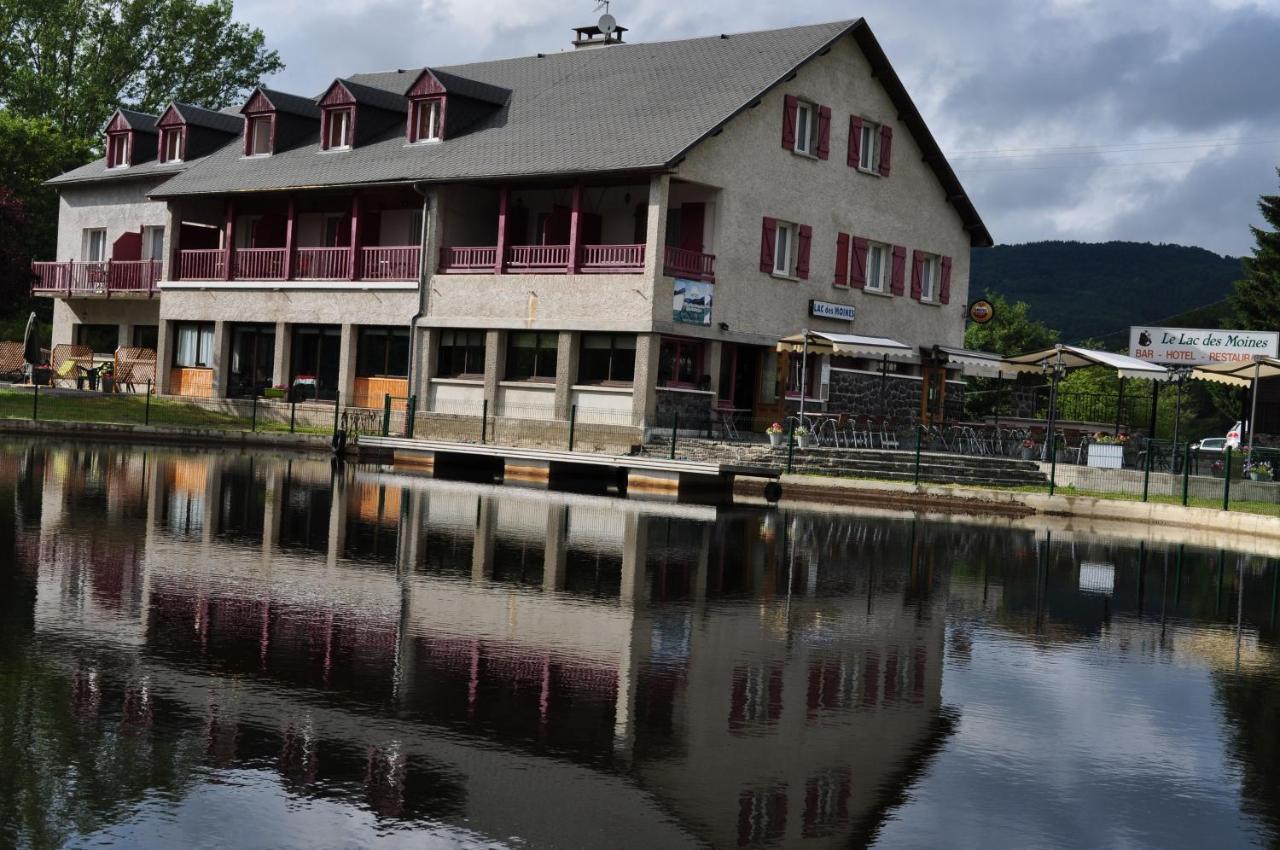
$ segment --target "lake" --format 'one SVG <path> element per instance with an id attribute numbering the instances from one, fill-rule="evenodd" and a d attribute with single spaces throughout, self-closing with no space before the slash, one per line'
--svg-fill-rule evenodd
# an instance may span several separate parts
<path id="1" fill-rule="evenodd" d="M 7 440 L 0 448 L 0 846 L 172 848 L 525 847 L 1270 847 L 1280 840 L 1280 657 L 1277 653 L 1277 564 L 1257 555 L 1081 534 L 977 517 L 922 519 L 903 514 L 685 505 L 443 481 L 299 456 Z"/>

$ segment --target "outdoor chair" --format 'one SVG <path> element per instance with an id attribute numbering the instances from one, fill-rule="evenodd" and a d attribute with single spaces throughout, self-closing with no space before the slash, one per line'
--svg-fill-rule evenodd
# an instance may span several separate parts
<path id="1" fill-rule="evenodd" d="M 882 417 L 879 422 L 880 446 L 882 448 L 895 450 L 899 448 L 899 441 L 896 432 L 896 423 L 894 419 Z"/>
<path id="2" fill-rule="evenodd" d="M 76 387 L 78 378 L 93 368 L 93 350 L 87 345 L 59 344 L 54 347 L 51 354 L 52 384 L 58 386 Z"/>
<path id="3" fill-rule="evenodd" d="M 852 448 L 872 448 L 872 439 L 870 423 L 870 418 L 865 415 L 861 415 L 856 418 L 851 427 Z"/>
<path id="4" fill-rule="evenodd" d="M 843 413 L 833 416 L 828 416 L 821 422 L 817 434 L 819 445 L 830 443 L 831 446 L 840 448 L 842 438 L 847 448 L 848 440 L 846 433 L 849 419 L 848 414 Z"/>

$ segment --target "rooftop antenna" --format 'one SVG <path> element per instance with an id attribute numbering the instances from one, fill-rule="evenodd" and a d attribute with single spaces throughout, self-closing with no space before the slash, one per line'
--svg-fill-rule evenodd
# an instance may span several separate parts
<path id="1" fill-rule="evenodd" d="M 607 39 L 616 31 L 617 27 L 616 19 L 609 12 L 610 0 L 599 0 L 596 7 L 597 12 L 603 10 L 604 14 L 600 17 L 597 25 L 599 30 Z"/>

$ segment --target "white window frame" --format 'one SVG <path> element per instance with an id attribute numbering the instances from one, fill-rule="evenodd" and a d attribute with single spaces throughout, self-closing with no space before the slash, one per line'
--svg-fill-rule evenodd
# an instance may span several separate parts
<path id="1" fill-rule="evenodd" d="M 86 228 L 83 232 L 82 256 L 85 261 L 92 262 L 104 262 L 107 258 L 107 241 L 105 228 Z M 95 240 L 99 251 L 94 252 Z"/>
<path id="2" fill-rule="evenodd" d="M 182 138 L 183 134 L 181 128 L 165 128 L 161 135 L 161 151 L 164 163 L 182 163 Z M 172 146 L 172 152 L 169 151 Z"/>
<path id="3" fill-rule="evenodd" d="M 859 170 L 873 174 L 879 174 L 879 165 L 881 141 L 881 125 L 864 119 L 862 124 L 859 154 Z"/>
<path id="4" fill-rule="evenodd" d="M 790 222 L 777 221 L 776 227 L 772 273 L 777 276 L 793 278 L 798 244 L 798 226 Z"/>
<path id="5" fill-rule="evenodd" d="M 129 164 L 129 157 L 131 133 L 117 133 L 109 136 L 108 141 L 108 156 L 109 168 L 127 168 Z M 119 147 L 118 156 L 116 148 L 118 143 Z"/>
<path id="6" fill-rule="evenodd" d="M 271 133 L 273 122 L 271 115 L 250 116 L 248 130 L 250 134 L 249 147 L 249 156 L 254 157 L 271 155 Z M 265 150 L 258 150 L 258 133 L 256 129 L 261 126 L 265 128 L 263 140 Z"/>
<path id="7" fill-rule="evenodd" d="M 144 226 L 142 230 L 142 259 L 162 262 L 164 258 L 164 226 Z"/>
<path id="8" fill-rule="evenodd" d="M 818 108 L 813 104 L 804 100 L 798 100 L 795 121 L 795 133 L 794 152 L 806 156 L 815 156 L 816 127 L 818 116 Z M 802 113 L 805 117 L 803 124 L 803 133 L 801 118 Z"/>
<path id="9" fill-rule="evenodd" d="M 415 118 L 416 124 L 415 143 L 420 143 L 438 141 L 442 139 L 441 130 L 442 101 L 433 98 L 419 101 L 416 105 Z"/>
<path id="10" fill-rule="evenodd" d="M 938 299 L 938 281 L 941 263 L 939 255 L 924 253 L 922 257 L 921 268 L 921 301 L 927 303 L 936 303 Z"/>
<path id="11" fill-rule="evenodd" d="M 867 248 L 864 291 L 881 294 L 888 293 L 889 289 L 887 285 L 888 269 L 891 263 L 891 250 L 887 244 L 871 241 L 867 241 Z M 880 259 L 875 275 L 871 274 L 873 252 L 879 255 Z"/>
<path id="12" fill-rule="evenodd" d="M 331 110 L 329 116 L 327 124 L 327 150 L 349 150 L 352 146 L 352 131 L 353 107 L 344 107 Z M 338 139 L 335 143 L 335 128 L 339 133 Z"/>

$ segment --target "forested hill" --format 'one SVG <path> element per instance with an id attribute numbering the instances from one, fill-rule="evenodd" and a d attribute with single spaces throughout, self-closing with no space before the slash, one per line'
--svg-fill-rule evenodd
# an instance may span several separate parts
<path id="1" fill-rule="evenodd" d="M 1129 325 L 1157 322 L 1225 299 L 1242 272 L 1239 258 L 1223 258 L 1205 249 L 1175 245 L 1126 242 L 1095 243 L 1048 241 L 973 250 L 972 257 L 971 289 L 974 298 L 990 289 L 1013 302 L 1026 301 L 1032 317 L 1061 332 L 1064 341 L 1072 342 L 1087 338 L 1116 337 L 1122 330 L 1125 344 Z"/>

